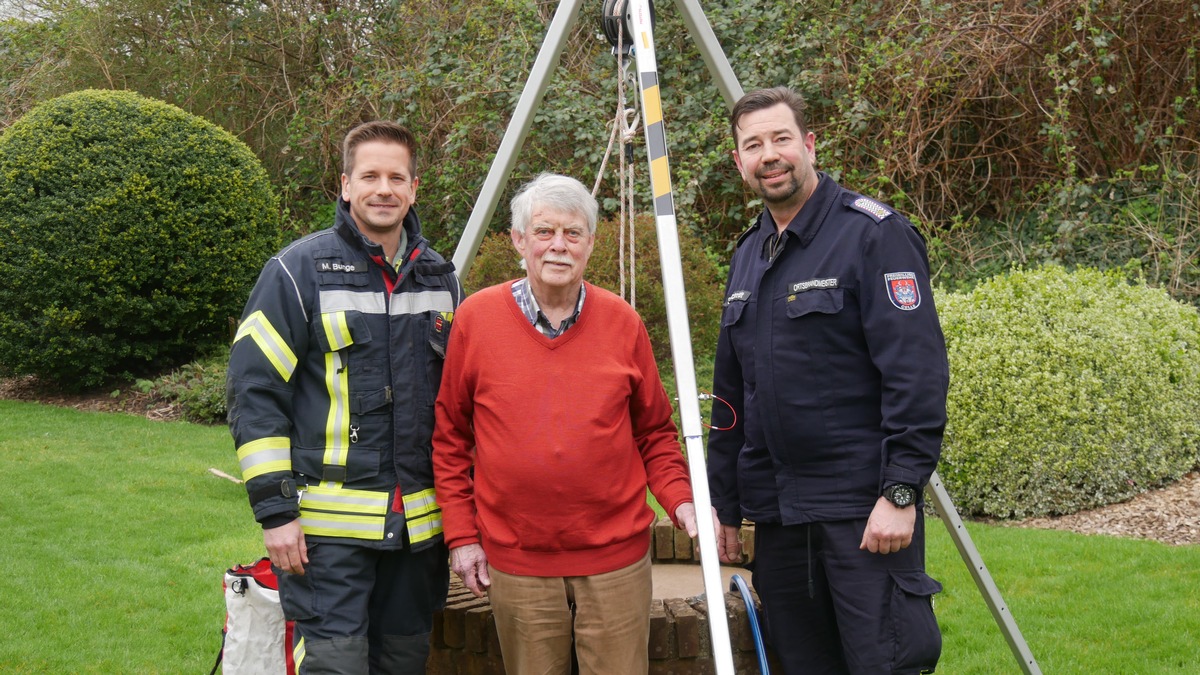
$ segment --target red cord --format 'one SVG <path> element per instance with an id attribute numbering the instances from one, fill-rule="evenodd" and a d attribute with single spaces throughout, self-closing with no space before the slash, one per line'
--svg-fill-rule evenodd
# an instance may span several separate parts
<path id="1" fill-rule="evenodd" d="M 701 390 L 701 394 L 721 402 L 727 407 L 728 407 L 734 419 L 729 427 L 713 427 L 712 425 L 702 422 L 702 425 L 711 430 L 726 431 L 733 429 L 737 423 L 737 415 L 735 409 L 725 400 L 709 392 Z"/>

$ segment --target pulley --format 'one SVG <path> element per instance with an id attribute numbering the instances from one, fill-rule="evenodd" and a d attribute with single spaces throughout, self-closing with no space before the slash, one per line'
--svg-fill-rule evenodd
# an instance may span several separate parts
<path id="1" fill-rule="evenodd" d="M 618 49 L 618 43 L 622 41 L 619 36 L 623 25 L 624 41 L 624 50 L 629 50 L 633 42 L 630 36 L 633 34 L 629 5 L 629 0 L 604 0 L 602 8 L 602 29 L 606 38 L 614 49 Z M 652 29 L 656 24 L 656 16 L 653 1 L 649 0 L 650 20 Z"/>

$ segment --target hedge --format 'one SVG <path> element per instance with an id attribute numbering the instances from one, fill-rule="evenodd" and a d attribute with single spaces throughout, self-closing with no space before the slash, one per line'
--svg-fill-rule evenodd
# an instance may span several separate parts
<path id="1" fill-rule="evenodd" d="M 159 373 L 229 341 L 232 326 L 263 263 L 280 245 L 279 202 L 260 163 L 247 147 L 223 129 L 167 104 L 124 91 L 84 90 L 39 105 L 0 135 L 0 298 L 0 374 L 32 374 L 67 389 L 83 389 L 142 374 Z"/>

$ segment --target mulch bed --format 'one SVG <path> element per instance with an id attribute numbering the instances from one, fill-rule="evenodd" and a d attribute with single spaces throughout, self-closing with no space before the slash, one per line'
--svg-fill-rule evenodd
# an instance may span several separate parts
<path id="1" fill-rule="evenodd" d="M 1165 487 L 1143 493 L 1125 502 L 1062 516 L 1026 519 L 1005 524 L 1014 526 L 1066 530 L 1087 534 L 1100 534 L 1154 540 L 1173 545 L 1200 544 L 1200 472 L 1193 472 L 1186 475 L 1179 481 Z"/>
<path id="2" fill-rule="evenodd" d="M 181 419 L 181 413 L 178 406 L 132 388 L 91 391 L 73 394 L 63 393 L 39 382 L 32 376 L 11 378 L 0 378 L 0 400 L 12 400 L 36 402 L 87 411 L 110 412 L 121 412 L 146 416 L 151 419 L 163 421 Z"/>

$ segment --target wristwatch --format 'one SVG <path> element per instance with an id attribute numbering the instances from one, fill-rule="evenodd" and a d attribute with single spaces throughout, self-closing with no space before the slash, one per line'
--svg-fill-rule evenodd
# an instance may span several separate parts
<path id="1" fill-rule="evenodd" d="M 917 495 L 917 491 L 914 486 L 906 484 L 894 484 L 885 489 L 881 495 L 896 506 L 902 508 L 909 506 L 915 503 Z"/>

